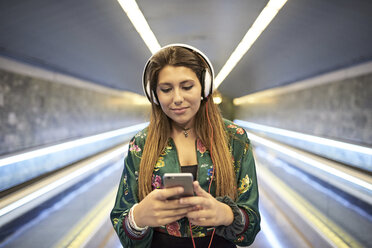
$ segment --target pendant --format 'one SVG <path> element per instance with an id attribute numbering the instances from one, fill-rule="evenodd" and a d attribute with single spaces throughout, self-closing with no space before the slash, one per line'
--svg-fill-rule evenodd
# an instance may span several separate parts
<path id="1" fill-rule="evenodd" d="M 183 130 L 184 132 L 185 137 L 187 138 L 188 136 L 188 131 L 191 129 L 189 128 L 190 129 L 185 129 Z"/>

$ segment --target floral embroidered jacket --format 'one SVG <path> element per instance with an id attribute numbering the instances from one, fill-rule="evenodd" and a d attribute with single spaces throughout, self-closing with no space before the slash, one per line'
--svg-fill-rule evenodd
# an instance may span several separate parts
<path id="1" fill-rule="evenodd" d="M 247 219 L 243 233 L 237 234 L 234 240 L 229 240 L 240 246 L 246 246 L 252 243 L 256 235 L 260 229 L 260 217 L 258 207 L 258 192 L 254 158 L 253 157 L 250 142 L 244 129 L 230 121 L 225 120 L 225 125 L 229 140 L 229 148 L 231 153 L 236 174 L 236 182 L 238 190 L 238 196 L 235 202 L 240 209 L 246 214 Z M 139 201 L 137 192 L 138 186 L 137 181 L 140 162 L 147 135 L 147 128 L 134 135 L 136 136 L 130 141 L 128 154 L 125 160 L 124 170 L 121 179 L 116 199 L 115 205 L 111 213 L 111 221 L 124 247 L 150 247 L 152 239 L 153 231 L 151 227 L 144 237 L 138 238 L 130 235 L 126 229 L 124 221 L 129 212 L 130 208 Z M 162 177 L 164 173 L 180 173 L 181 171 L 177 153 L 177 149 L 172 139 L 170 138 L 167 146 L 159 158 L 154 168 L 152 179 L 152 189 L 162 188 Z M 209 184 L 213 165 L 209 152 L 203 144 L 197 138 L 196 147 L 198 166 L 197 179 L 204 190 L 208 191 Z M 191 237 L 189 225 L 187 218 L 183 218 L 176 222 L 160 227 L 170 235 L 181 237 Z M 212 228 L 196 226 L 192 226 L 193 237 L 202 237 L 209 233 Z M 215 197 L 215 180 L 211 188 L 211 194 Z"/>

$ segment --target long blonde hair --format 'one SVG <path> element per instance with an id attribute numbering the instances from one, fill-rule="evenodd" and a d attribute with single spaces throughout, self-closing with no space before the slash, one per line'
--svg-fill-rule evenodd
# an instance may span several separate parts
<path id="1" fill-rule="evenodd" d="M 211 158 L 214 163 L 216 184 L 216 196 L 228 196 L 235 200 L 237 194 L 234 167 L 233 165 L 232 156 L 229 151 L 228 142 L 228 138 L 225 130 L 225 126 L 218 106 L 213 102 L 213 98 L 210 96 L 202 101 L 200 107 L 195 116 L 195 127 L 196 135 L 211 153 Z M 162 110 L 160 106 L 152 102 L 152 109 L 146 142 L 144 148 L 140 165 L 138 184 L 139 199 L 141 200 L 152 191 L 152 178 L 154 167 L 160 155 L 167 145 L 171 129 L 171 121 Z M 150 81 L 150 88 L 156 93 L 157 80 L 159 72 L 165 65 L 181 66 L 185 66 L 193 70 L 196 74 L 201 82 L 202 71 L 206 68 L 205 63 L 198 55 L 188 50 L 181 47 L 170 47 L 153 56 L 152 60 L 149 65 L 149 74 L 144 76 Z"/>

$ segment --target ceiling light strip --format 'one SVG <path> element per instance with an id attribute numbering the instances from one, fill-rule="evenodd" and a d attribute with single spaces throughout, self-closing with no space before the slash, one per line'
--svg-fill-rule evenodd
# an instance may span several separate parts
<path id="1" fill-rule="evenodd" d="M 247 32 L 243 38 L 229 58 L 221 70 L 218 74 L 215 79 L 215 88 L 217 88 L 233 69 L 240 60 L 249 49 L 264 30 L 273 19 L 279 11 L 284 5 L 288 0 L 270 0 L 266 7 L 262 11 L 251 27 Z"/>
<path id="2" fill-rule="evenodd" d="M 140 35 L 151 52 L 153 54 L 161 48 L 161 47 L 157 39 L 148 24 L 144 16 L 138 6 L 135 0 L 118 0 L 119 3 L 125 12 L 137 31 Z"/>

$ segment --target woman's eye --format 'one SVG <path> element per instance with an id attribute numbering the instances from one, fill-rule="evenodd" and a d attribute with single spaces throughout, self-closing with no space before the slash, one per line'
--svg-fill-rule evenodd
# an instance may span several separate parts
<path id="1" fill-rule="evenodd" d="M 183 87 L 184 90 L 188 90 L 192 89 L 193 86 L 187 86 Z"/>
<path id="2" fill-rule="evenodd" d="M 159 90 L 163 91 L 162 92 L 166 93 L 170 92 L 171 88 L 164 88 Z"/>

